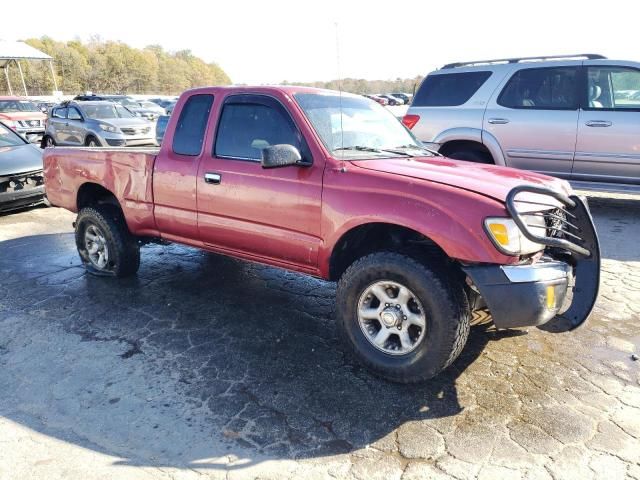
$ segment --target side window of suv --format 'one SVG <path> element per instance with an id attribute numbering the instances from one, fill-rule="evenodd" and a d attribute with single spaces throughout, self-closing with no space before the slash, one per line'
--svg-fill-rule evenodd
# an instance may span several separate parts
<path id="1" fill-rule="evenodd" d="M 52 118 L 66 119 L 67 115 L 67 108 L 65 107 L 60 107 L 62 108 L 57 108 L 53 109 L 52 114 Z"/>
<path id="2" fill-rule="evenodd" d="M 174 134 L 172 148 L 174 153 L 181 155 L 192 156 L 197 156 L 201 153 L 206 129 L 210 112 L 213 104 L 213 95 L 207 94 L 194 94 L 185 103 L 180 114 Z"/>
<path id="3" fill-rule="evenodd" d="M 220 118 L 214 152 L 216 156 L 239 159 L 260 161 L 262 157 L 262 149 L 272 145 L 283 144 L 293 145 L 304 153 L 300 136 L 292 120 L 284 108 L 270 100 L 252 102 L 248 101 L 235 103 L 232 96 L 231 101 L 225 104 Z"/>
<path id="4" fill-rule="evenodd" d="M 586 105 L 588 109 L 631 110 L 640 110 L 640 71 L 632 68 L 609 66 L 589 66 L 587 70 L 588 83 Z"/>
<path id="5" fill-rule="evenodd" d="M 532 68 L 518 70 L 510 79 L 499 96 L 497 103 L 502 106 L 509 108 L 551 110 L 576 110 L 578 106 L 577 98 L 578 76 L 578 67 L 553 67 L 551 68 Z"/>
<path id="6" fill-rule="evenodd" d="M 429 75 L 422 83 L 414 98 L 412 107 L 420 107 L 457 106 L 464 104 L 472 97 L 491 75 L 490 71 L 474 71 L 472 72 L 450 73 L 441 73 Z"/>

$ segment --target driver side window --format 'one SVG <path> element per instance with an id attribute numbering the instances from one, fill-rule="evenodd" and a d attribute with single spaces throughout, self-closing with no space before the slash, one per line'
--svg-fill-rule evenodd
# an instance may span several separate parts
<path id="1" fill-rule="evenodd" d="M 67 119 L 72 120 L 82 120 L 82 117 L 79 111 L 75 108 L 72 107 L 68 109 Z"/>
<path id="2" fill-rule="evenodd" d="M 260 161 L 262 157 L 262 149 L 276 144 L 290 144 L 302 151 L 299 135 L 290 118 L 279 109 L 259 103 L 229 103 L 224 106 L 219 123 L 215 147 L 215 156 Z"/>

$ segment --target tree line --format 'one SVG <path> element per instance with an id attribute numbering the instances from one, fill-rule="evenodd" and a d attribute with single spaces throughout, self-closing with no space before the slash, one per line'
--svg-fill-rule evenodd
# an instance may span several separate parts
<path id="1" fill-rule="evenodd" d="M 230 84 L 231 80 L 222 68 L 214 63 L 207 63 L 187 50 L 168 52 L 158 45 L 151 45 L 141 49 L 134 48 L 118 41 L 105 41 L 97 37 L 85 42 L 78 40 L 63 42 L 45 36 L 24 40 L 28 44 L 54 58 L 54 69 L 59 90 L 67 94 L 78 94 L 88 91 L 104 93 L 151 94 L 176 95 L 192 87 Z M 343 91 L 361 94 L 398 92 L 413 93 L 424 77 L 418 76 L 410 79 L 372 80 L 349 78 L 338 80 L 307 82 L 294 82 L 282 81 L 283 85 L 295 84 Z M 25 62 L 21 62 L 27 88 L 30 95 L 50 95 L 54 88 L 48 62 Z M 23 91 L 18 69 L 13 66 L 9 71 L 13 92 L 19 94 Z M 4 79 L 0 79 L 0 93 L 9 93 Z"/>
<path id="2" fill-rule="evenodd" d="M 293 82 L 283 81 L 282 85 L 297 85 L 336 90 L 342 89 L 342 91 L 359 94 L 379 94 L 400 92 L 413 94 L 420 84 L 423 78 L 422 76 L 418 76 L 408 79 L 397 78 L 394 80 L 371 80 L 351 78 L 346 78 L 339 80 L 308 82 Z"/>
<path id="3" fill-rule="evenodd" d="M 121 42 L 115 41 L 105 41 L 95 38 L 86 43 L 76 40 L 65 42 L 59 42 L 45 36 L 38 39 L 29 39 L 24 42 L 53 57 L 58 88 L 68 95 L 86 92 L 141 94 L 161 94 L 176 95 L 187 89 L 201 86 L 230 84 L 231 80 L 221 67 L 214 63 L 207 63 L 195 56 L 188 50 L 168 52 L 158 45 L 153 45 L 140 49 L 133 48 Z M 54 86 L 48 62 L 26 62 L 21 62 L 29 95 L 48 95 L 54 90 Z M 11 84 L 15 93 L 20 93 L 23 87 L 16 67 L 9 69 Z M 0 85 L 4 90 L 9 91 L 3 78 Z"/>

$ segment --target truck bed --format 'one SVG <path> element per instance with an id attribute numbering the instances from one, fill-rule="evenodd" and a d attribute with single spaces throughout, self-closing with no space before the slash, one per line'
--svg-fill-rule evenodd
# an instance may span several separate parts
<path id="1" fill-rule="evenodd" d="M 51 204 L 76 212 L 84 190 L 101 187 L 115 196 L 119 200 L 131 232 L 137 235 L 157 235 L 153 213 L 153 193 L 152 184 L 153 168 L 158 148 L 136 148 L 118 147 L 106 148 L 54 147 L 45 149 L 43 158 L 46 195 Z"/>

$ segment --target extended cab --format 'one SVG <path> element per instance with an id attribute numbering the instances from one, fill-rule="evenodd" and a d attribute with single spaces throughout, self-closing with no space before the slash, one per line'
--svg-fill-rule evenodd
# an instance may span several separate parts
<path id="1" fill-rule="evenodd" d="M 600 260 L 597 238 L 586 203 L 574 194 L 565 181 L 523 171 L 447 159 L 425 149 L 385 108 L 362 96 L 300 87 L 212 87 L 188 91 L 181 96 L 169 121 L 161 150 L 47 148 L 44 155 L 46 190 L 50 203 L 77 212 L 76 243 L 82 260 L 91 272 L 119 276 L 136 274 L 140 260 L 139 245 L 155 240 L 175 242 L 337 281 L 338 325 L 361 361 L 378 374 L 399 382 L 415 382 L 434 376 L 453 362 L 466 342 L 472 309 L 487 306 L 498 328 L 539 325 L 551 321 L 565 329 L 581 325 L 590 313 L 598 293 Z M 562 305 L 573 286 L 570 305 Z"/>

